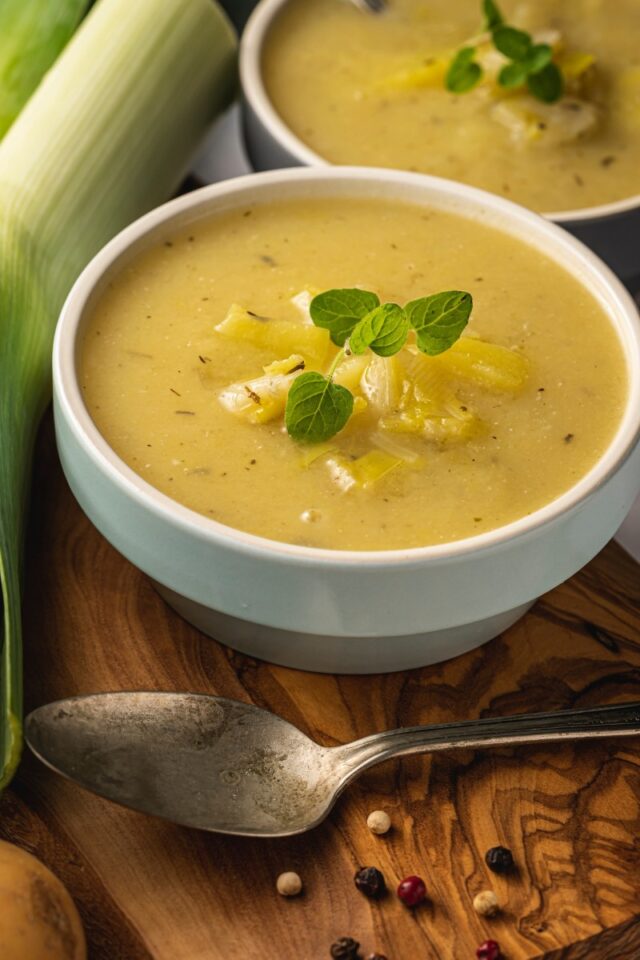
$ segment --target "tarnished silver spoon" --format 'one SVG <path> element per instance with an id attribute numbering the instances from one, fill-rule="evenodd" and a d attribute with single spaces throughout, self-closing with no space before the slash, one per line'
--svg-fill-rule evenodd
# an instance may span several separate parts
<path id="1" fill-rule="evenodd" d="M 39 707 L 26 718 L 26 738 L 33 752 L 51 768 L 101 796 L 137 810 L 184 825 L 222 833 L 268 837 L 286 836 L 307 831 L 323 820 L 346 785 L 368 767 L 386 759 L 413 753 L 640 734 L 640 703 L 554 713 L 522 715 L 402 729 L 376 734 L 343 746 L 324 748 L 276 715 L 251 705 L 223 698 L 187 693 L 121 692 L 70 698 Z"/>
<path id="2" fill-rule="evenodd" d="M 350 0 L 350 2 L 364 12 L 379 13 L 385 9 L 387 4 L 387 0 Z"/>

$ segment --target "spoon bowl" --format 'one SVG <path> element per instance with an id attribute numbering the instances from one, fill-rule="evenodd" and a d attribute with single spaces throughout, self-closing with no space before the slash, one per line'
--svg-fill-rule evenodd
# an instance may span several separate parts
<path id="1" fill-rule="evenodd" d="M 330 753 L 283 719 L 253 705 L 232 700 L 189 693 L 125 692 L 72 698 L 43 706 L 27 717 L 26 734 L 31 750 L 47 765 L 95 793 L 129 807 L 187 826 L 237 835 L 281 836 L 303 831 L 326 817 L 335 799 L 335 772 L 326 755 Z"/>
<path id="2" fill-rule="evenodd" d="M 287 836 L 311 829 L 324 819 L 347 784 L 367 767 L 394 756 L 449 749 L 640 734 L 640 703 L 554 713 L 524 715 L 409 728 L 379 733 L 343 746 L 323 748 L 285 720 L 253 705 L 224 698 L 192 693 L 121 692 L 70 698 L 39 707 L 25 721 L 26 740 L 34 753 L 51 768 L 85 788 L 122 805 L 190 827 L 228 834 L 267 837 Z"/>

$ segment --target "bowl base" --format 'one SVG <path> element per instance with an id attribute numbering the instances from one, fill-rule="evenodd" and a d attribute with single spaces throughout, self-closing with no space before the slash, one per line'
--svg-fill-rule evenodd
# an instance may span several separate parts
<path id="1" fill-rule="evenodd" d="M 225 614 L 188 599 L 153 580 L 157 590 L 170 607 L 203 633 L 248 656 L 287 667 L 314 672 L 346 674 L 373 674 L 417 668 L 447 660 L 480 646 L 505 630 L 526 613 L 534 601 L 470 624 L 405 636 L 385 637 L 331 636 L 296 632 L 257 624 Z"/>

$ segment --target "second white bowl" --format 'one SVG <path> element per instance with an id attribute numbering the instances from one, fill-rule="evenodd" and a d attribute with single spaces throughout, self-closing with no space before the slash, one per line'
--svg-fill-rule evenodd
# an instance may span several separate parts
<path id="1" fill-rule="evenodd" d="M 243 124 L 247 149 L 254 169 L 260 171 L 300 165 L 323 166 L 330 163 L 309 147 L 285 124 L 270 100 L 262 75 L 262 62 L 265 42 L 275 18 L 289 0 L 260 0 L 252 14 L 242 35 L 240 48 L 239 63 L 243 102 Z M 565 212 L 550 212 L 543 215 L 566 229 L 596 252 L 632 290 L 640 288 L 640 264 L 637 251 L 640 232 L 640 194 L 617 202 Z"/>

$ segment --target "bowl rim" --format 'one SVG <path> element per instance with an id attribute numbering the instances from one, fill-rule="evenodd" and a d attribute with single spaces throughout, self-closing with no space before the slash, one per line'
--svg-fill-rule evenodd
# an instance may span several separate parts
<path id="1" fill-rule="evenodd" d="M 640 319 L 634 301 L 612 271 L 582 243 L 555 224 L 507 200 L 457 182 L 398 170 L 329 166 L 322 167 L 296 167 L 243 176 L 202 187 L 155 208 L 120 232 L 89 262 L 73 286 L 62 309 L 54 338 L 53 359 L 54 398 L 60 414 L 95 467 L 127 497 L 160 519 L 190 535 L 242 553 L 293 560 L 297 563 L 336 567 L 424 564 L 428 561 L 450 560 L 494 549 L 554 523 L 560 517 L 580 507 L 624 465 L 640 442 Z M 542 507 L 514 521 L 470 537 L 427 546 L 387 550 L 346 550 L 301 546 L 249 533 L 226 525 L 186 507 L 147 482 L 116 454 L 95 424 L 84 401 L 78 378 L 78 348 L 87 306 L 100 283 L 132 253 L 145 248 L 145 241 L 167 226 L 177 229 L 215 213 L 216 202 L 224 199 L 224 210 L 283 197 L 301 195 L 292 184 L 319 182 L 328 195 L 339 193 L 336 185 L 358 185 L 362 195 L 388 197 L 406 190 L 401 201 L 413 203 L 442 201 L 442 209 L 456 210 L 458 215 L 485 219 L 488 209 L 494 215 L 488 222 L 497 230 L 501 221 L 519 227 L 522 243 L 537 235 L 539 245 L 529 244 L 548 255 L 573 260 L 573 273 L 607 311 L 626 361 L 629 384 L 628 397 L 616 431 L 600 458 L 572 487 Z"/>
<path id="2" fill-rule="evenodd" d="M 262 73 L 262 58 L 265 41 L 272 24 L 282 8 L 291 0 L 259 0 L 248 20 L 241 37 L 239 51 L 239 73 L 242 92 L 247 103 L 276 142 L 301 163 L 316 166 L 332 165 L 330 161 L 315 151 L 293 132 L 278 113 L 267 92 Z M 599 221 L 616 217 L 640 207 L 640 193 L 609 203 L 562 211 L 540 212 L 541 216 L 563 225 L 570 225 L 586 221 Z"/>

